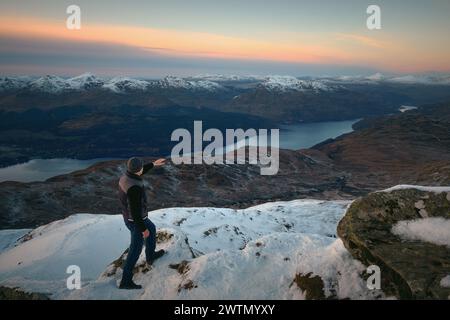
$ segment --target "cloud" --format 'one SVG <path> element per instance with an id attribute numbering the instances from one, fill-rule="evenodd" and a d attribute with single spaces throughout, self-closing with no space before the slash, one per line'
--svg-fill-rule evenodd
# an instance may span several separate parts
<path id="1" fill-rule="evenodd" d="M 337 33 L 336 35 L 336 39 L 340 41 L 349 41 L 365 46 L 374 48 L 378 48 L 382 49 L 388 47 L 388 43 L 373 38 L 361 35 L 355 34 Z"/>
<path id="2" fill-rule="evenodd" d="M 84 41 L 63 41 L 52 39 L 40 39 L 25 37 L 16 38 L 0 36 L 0 67 L 2 75 L 27 74 L 35 75 L 54 74 L 65 76 L 76 75 L 85 72 L 92 72 L 101 76 L 116 76 L 120 75 L 146 77 L 162 77 L 168 75 L 186 76 L 204 73 L 239 74 L 248 74 L 263 75 L 267 74 L 308 75 L 367 74 L 375 73 L 375 69 L 348 65 L 300 63 L 293 62 L 216 58 L 166 54 L 166 48 L 160 48 L 163 52 L 159 50 L 147 51 L 154 48 L 137 48 L 130 46 L 100 42 Z"/>
<path id="3" fill-rule="evenodd" d="M 63 41 L 68 41 L 102 42 L 128 46 L 148 50 L 158 51 L 170 55 L 178 55 L 217 58 L 277 61 L 305 63 L 338 62 L 346 59 L 341 50 L 332 47 L 315 44 L 311 42 L 305 43 L 294 41 L 290 43 L 234 37 L 204 32 L 195 32 L 180 30 L 174 30 L 115 25 L 83 24 L 81 30 L 67 30 L 63 22 L 56 22 L 32 19 L 13 19 L 6 17 L 0 20 L 0 35 L 18 37 L 33 37 L 41 39 L 53 39 Z"/>

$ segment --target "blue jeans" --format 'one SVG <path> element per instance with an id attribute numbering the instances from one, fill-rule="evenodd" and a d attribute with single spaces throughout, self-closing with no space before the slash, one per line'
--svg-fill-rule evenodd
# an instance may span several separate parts
<path id="1" fill-rule="evenodd" d="M 144 242 L 143 234 L 139 229 L 133 222 L 129 221 L 125 221 L 126 226 L 130 230 L 131 234 L 131 242 L 123 271 L 122 282 L 125 283 L 130 283 L 132 279 L 133 275 L 133 270 L 136 263 L 141 253 Z M 145 252 L 147 261 L 151 261 L 153 257 L 155 251 L 156 243 L 156 228 L 154 224 L 148 218 L 143 220 L 146 227 L 150 232 L 150 236 L 145 239 Z"/>

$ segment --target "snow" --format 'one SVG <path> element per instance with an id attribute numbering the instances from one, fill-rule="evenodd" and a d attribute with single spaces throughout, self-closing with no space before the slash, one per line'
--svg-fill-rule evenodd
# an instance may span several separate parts
<path id="1" fill-rule="evenodd" d="M 164 88 L 180 89 L 193 90 L 203 90 L 213 92 L 219 90 L 223 90 L 224 87 L 217 83 L 206 79 L 193 81 L 189 81 L 182 78 L 172 76 L 168 76 L 163 79 L 155 83 L 155 85 Z"/>
<path id="2" fill-rule="evenodd" d="M 379 73 L 376 73 L 365 78 L 368 80 L 375 81 L 381 81 L 386 79 L 386 78 L 383 74 L 378 72 Z"/>
<path id="3" fill-rule="evenodd" d="M 70 265 L 78 265 L 82 271 L 82 280 L 87 281 L 92 280 L 98 277 L 99 271 L 104 269 L 108 264 L 119 256 L 127 245 L 129 240 L 128 232 L 120 216 L 113 216 L 80 214 L 37 228 L 25 236 L 32 239 L 18 243 L 13 247 L 0 254 L 0 285 L 17 286 L 27 290 L 38 292 L 56 292 L 65 288 L 66 268 Z M 0 234 L 4 237 L 9 231 L 1 230 Z"/>
<path id="4" fill-rule="evenodd" d="M 70 90 L 70 83 L 64 79 L 60 77 L 51 75 L 47 75 L 37 79 L 33 81 L 28 85 L 28 89 L 35 91 L 39 91 L 54 94 L 60 93 L 66 90 Z"/>
<path id="5" fill-rule="evenodd" d="M 417 109 L 417 107 L 413 106 L 401 106 L 399 109 L 399 111 L 403 113 L 408 111 Z"/>
<path id="6" fill-rule="evenodd" d="M 0 77 L 0 92 L 5 91 L 22 89 L 25 88 L 32 79 L 29 77 Z"/>
<path id="7" fill-rule="evenodd" d="M 68 79 L 67 82 L 69 82 L 72 90 L 87 90 L 100 87 L 105 84 L 103 80 L 98 78 L 94 75 L 90 73 L 84 73 L 84 74 Z"/>
<path id="8" fill-rule="evenodd" d="M 179 89 L 214 92 L 227 89 L 221 84 L 235 82 L 238 86 L 239 82 L 255 82 L 268 90 L 281 92 L 290 91 L 309 91 L 313 92 L 332 91 L 342 87 L 341 84 L 372 84 L 383 83 L 406 84 L 439 85 L 450 85 L 450 74 L 431 74 L 388 76 L 378 72 L 368 76 L 347 76 L 308 78 L 301 79 L 291 76 L 283 75 L 269 75 L 265 76 L 249 75 L 218 75 L 208 74 L 181 78 L 173 76 L 168 76 L 160 80 L 143 80 L 126 77 L 117 77 L 110 79 L 102 79 L 91 73 L 87 73 L 71 78 L 64 78 L 53 75 L 48 75 L 35 79 L 31 77 L 0 77 L 0 92 L 5 91 L 26 89 L 54 94 L 58 94 L 66 92 L 81 91 L 103 88 L 118 93 L 126 93 L 130 91 L 141 91 L 150 88 Z"/>
<path id="9" fill-rule="evenodd" d="M 396 186 L 377 192 L 390 192 L 400 190 L 411 189 L 415 189 L 420 191 L 438 193 L 446 192 L 450 192 L 450 187 L 446 186 L 437 186 L 439 187 L 433 186 L 429 186 L 409 185 L 396 185 Z"/>
<path id="10" fill-rule="evenodd" d="M 144 290 L 130 291 L 116 289 L 121 277 L 121 268 L 114 274 L 109 274 L 114 268 L 107 265 L 120 256 L 129 243 L 129 233 L 123 223 L 121 216 L 78 214 L 36 229 L 30 233 L 32 238 L 11 248 L 0 255 L 0 285 L 16 287 L 31 291 L 52 294 L 52 299 L 301 299 L 305 296 L 293 281 L 297 273 L 319 275 L 324 281 L 326 296 L 335 296 L 339 298 L 368 299 L 384 297 L 381 292 L 368 290 L 361 275 L 365 268 L 361 263 L 353 259 L 336 235 L 336 227 L 351 202 L 345 201 L 296 200 L 288 202 L 274 202 L 239 210 L 220 208 L 168 208 L 150 212 L 149 217 L 156 225 L 159 231 L 171 235 L 168 240 L 158 244 L 158 248 L 164 248 L 169 252 L 153 264 L 151 271 L 138 273 L 133 279 L 144 286 Z M 73 264 L 80 266 L 82 278 L 82 290 L 69 291 L 65 286 L 66 267 Z M 188 262 L 188 270 L 181 274 L 169 266 L 184 261 Z M 138 264 L 145 261 L 144 251 Z M 184 289 L 192 282 L 193 289 Z"/>
<path id="11" fill-rule="evenodd" d="M 329 91 L 334 89 L 323 82 L 318 80 L 301 80 L 291 76 L 278 76 L 274 75 L 266 78 L 260 85 L 268 90 L 273 91 L 278 91 L 282 92 L 290 90 L 297 91 Z"/>
<path id="12" fill-rule="evenodd" d="M 119 93 L 125 93 L 131 91 L 142 91 L 146 90 L 149 86 L 149 82 L 142 80 L 134 79 L 126 77 L 115 77 L 103 85 L 103 88 L 108 89 L 114 92 Z"/>
<path id="13" fill-rule="evenodd" d="M 444 245 L 450 247 L 450 219 L 446 219 L 441 217 L 431 217 L 427 218 L 412 220 L 400 221 L 395 224 L 392 229 L 392 233 L 400 237 L 405 240 L 419 241 L 423 241 L 439 245 Z"/>
<path id="14" fill-rule="evenodd" d="M 441 287 L 450 288 L 450 275 L 447 275 L 447 276 L 441 279 L 440 284 Z"/>
<path id="15" fill-rule="evenodd" d="M 202 90 L 212 92 L 225 89 L 222 85 L 207 79 L 197 79 L 194 81 L 188 81 L 179 77 L 168 76 L 161 80 L 153 81 L 148 81 L 126 77 L 115 77 L 111 79 L 102 79 L 97 77 L 91 73 L 85 73 L 78 76 L 66 79 L 58 76 L 49 75 L 33 80 L 31 78 L 7 77 L 0 78 L 0 91 L 15 90 L 26 88 L 30 90 L 56 94 L 73 91 L 83 91 L 101 88 L 117 93 L 125 93 L 133 91 L 144 91 L 151 87 L 163 88 L 167 89 L 169 88 L 193 90 Z"/>
<path id="16" fill-rule="evenodd" d="M 403 84 L 408 85 L 412 84 L 433 85 L 450 85 L 450 75 L 446 74 L 429 74 L 403 75 L 399 76 L 391 75 L 385 75 L 378 72 L 374 74 L 367 76 L 340 76 L 332 78 L 332 80 L 350 83 L 364 84 L 383 83 Z"/>
<path id="17" fill-rule="evenodd" d="M 188 78 L 196 80 L 207 80 L 217 82 L 227 82 L 234 81 L 238 82 L 249 81 L 259 81 L 264 80 L 265 76 L 249 75 L 232 75 L 212 74 L 202 74 L 194 76 Z"/>
<path id="18" fill-rule="evenodd" d="M 425 74 L 423 75 L 409 75 L 394 77 L 387 79 L 387 81 L 395 83 L 406 84 L 414 84 L 437 85 L 450 85 L 450 75 L 432 74 Z"/>

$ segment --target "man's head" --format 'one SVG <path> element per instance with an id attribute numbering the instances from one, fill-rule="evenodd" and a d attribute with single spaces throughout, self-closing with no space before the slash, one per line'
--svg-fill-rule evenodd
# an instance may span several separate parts
<path id="1" fill-rule="evenodd" d="M 131 157 L 127 162 L 127 168 L 129 172 L 134 174 L 141 175 L 143 170 L 143 162 L 140 158 L 136 157 Z"/>

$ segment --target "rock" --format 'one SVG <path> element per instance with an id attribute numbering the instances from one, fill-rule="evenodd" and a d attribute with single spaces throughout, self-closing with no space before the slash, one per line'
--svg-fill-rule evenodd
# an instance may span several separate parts
<path id="1" fill-rule="evenodd" d="M 325 299 L 324 288 L 324 284 L 322 279 L 318 276 L 312 276 L 312 272 L 305 275 L 301 274 L 297 274 L 293 282 L 305 293 L 306 300 L 320 300 Z"/>
<path id="2" fill-rule="evenodd" d="M 190 270 L 189 263 L 188 261 L 184 260 L 177 264 L 171 264 L 170 263 L 169 268 L 174 269 L 178 271 L 178 273 L 182 275 L 186 273 Z"/>
<path id="3" fill-rule="evenodd" d="M 392 233 L 392 227 L 399 221 L 421 219 L 425 206 L 428 217 L 442 217 L 450 220 L 450 203 L 445 192 L 441 193 L 426 192 L 413 189 L 407 189 L 388 192 L 372 193 L 353 202 L 338 226 L 338 234 L 352 255 L 366 265 L 379 265 L 381 272 L 382 290 L 388 295 L 394 295 L 402 299 L 447 299 L 450 294 L 450 288 L 444 288 L 439 284 L 441 279 L 449 273 L 450 267 L 450 248 L 420 241 L 404 241 Z"/>
<path id="4" fill-rule="evenodd" d="M 44 294 L 40 293 L 30 293 L 20 290 L 17 288 L 12 288 L 1 286 L 0 289 L 0 300 L 50 300 L 48 296 Z"/>

